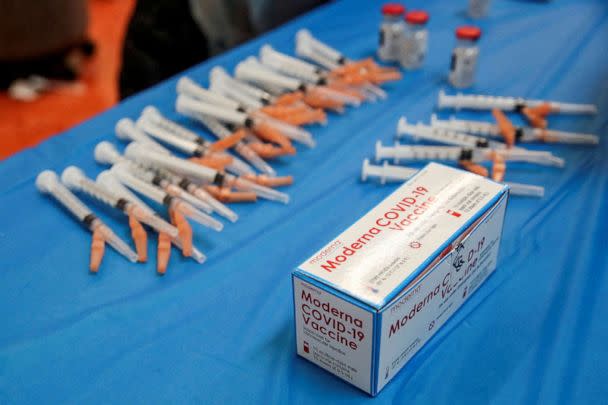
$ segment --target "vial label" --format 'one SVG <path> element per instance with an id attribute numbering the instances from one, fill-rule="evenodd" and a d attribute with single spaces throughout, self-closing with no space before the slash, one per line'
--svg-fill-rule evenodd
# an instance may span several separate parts
<path id="1" fill-rule="evenodd" d="M 399 22 L 394 24 L 383 24 L 380 29 L 379 39 L 380 45 L 378 51 L 379 58 L 384 61 L 399 61 L 400 45 L 403 35 L 403 27 Z"/>
<path id="2" fill-rule="evenodd" d="M 427 35 L 426 31 L 421 31 L 419 32 L 409 34 L 411 35 L 406 35 L 402 43 L 400 54 L 400 62 L 403 67 L 409 69 L 416 69 L 421 67 L 425 59 L 427 51 Z"/>
<path id="3" fill-rule="evenodd" d="M 449 77 L 449 81 L 454 87 L 461 88 L 470 87 L 474 82 L 475 71 L 478 52 L 477 48 L 455 48 L 452 55 L 451 67 Z"/>

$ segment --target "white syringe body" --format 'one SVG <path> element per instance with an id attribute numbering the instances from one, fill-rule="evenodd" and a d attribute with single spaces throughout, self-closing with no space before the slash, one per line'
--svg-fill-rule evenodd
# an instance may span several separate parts
<path id="1" fill-rule="evenodd" d="M 311 83 L 317 83 L 321 78 L 321 70 L 313 65 L 298 59 L 281 53 L 275 50 L 269 45 L 264 45 L 260 50 L 259 54 L 262 64 L 289 76 Z"/>
<path id="2" fill-rule="evenodd" d="M 408 179 L 415 174 L 419 170 L 400 166 L 389 165 L 386 161 L 381 165 L 374 165 L 370 163 L 368 159 L 364 159 L 362 167 L 361 176 L 362 181 L 366 181 L 370 177 L 375 177 L 379 179 L 382 185 L 388 182 L 402 182 Z"/>
<path id="3" fill-rule="evenodd" d="M 273 101 L 273 96 L 259 87 L 253 86 L 247 83 L 237 79 L 229 75 L 225 70 L 225 69 L 219 66 L 216 66 L 211 70 L 210 75 L 210 81 L 213 80 L 224 81 L 228 87 L 235 87 L 240 91 L 260 101 L 264 100 L 269 103 Z"/>
<path id="4" fill-rule="evenodd" d="M 56 173 L 49 170 L 45 170 L 39 174 L 36 180 L 36 185 L 40 191 L 51 195 L 60 203 L 92 232 L 98 231 L 107 243 L 115 249 L 119 253 L 126 257 L 130 262 L 136 262 L 138 258 L 137 254 L 105 224 L 77 197 L 66 187 L 60 182 Z"/>
<path id="5" fill-rule="evenodd" d="M 539 142 L 581 144 L 595 144 L 599 143 L 599 138 L 595 135 L 591 134 L 570 132 L 528 127 L 515 127 L 521 134 L 516 141 L 524 143 L 535 142 Z M 499 126 L 490 122 L 467 120 L 460 120 L 453 118 L 446 120 L 440 120 L 434 114 L 431 119 L 431 125 L 435 128 L 439 128 L 484 136 L 501 138 L 502 136 Z"/>
<path id="6" fill-rule="evenodd" d="M 115 133 L 118 138 L 124 141 L 134 141 L 144 143 L 159 152 L 167 154 L 171 153 L 169 150 L 145 134 L 141 129 L 137 128 L 133 120 L 127 118 L 123 118 L 116 123 L 115 128 Z"/>
<path id="7" fill-rule="evenodd" d="M 176 87 L 178 95 L 186 95 L 192 98 L 206 103 L 224 107 L 230 109 L 236 109 L 240 107 L 239 103 L 220 94 L 204 88 L 196 83 L 191 79 L 185 76 L 179 79 Z"/>
<path id="8" fill-rule="evenodd" d="M 480 147 L 488 147 L 496 149 L 503 149 L 507 147 L 503 142 L 490 141 L 485 138 L 446 129 L 429 126 L 419 123 L 415 125 L 409 124 L 403 116 L 398 122 L 397 133 L 398 138 L 409 135 L 416 139 L 421 139 L 446 144 L 473 148 Z"/>
<path id="9" fill-rule="evenodd" d="M 176 135 L 160 127 L 153 124 L 142 117 L 136 121 L 136 126 L 145 132 L 150 136 L 166 144 L 172 145 L 176 149 L 189 155 L 194 155 L 201 149 L 199 144 Z"/>
<path id="10" fill-rule="evenodd" d="M 178 108 L 178 111 L 182 114 L 196 120 L 206 126 L 214 135 L 220 139 L 223 139 L 232 134 L 220 121 L 214 118 L 197 112 L 186 107 Z M 258 170 L 263 173 L 273 176 L 276 175 L 275 170 L 254 151 L 242 142 L 240 142 L 235 145 L 234 150 L 248 162 Z"/>
<path id="11" fill-rule="evenodd" d="M 439 108 L 467 109 L 478 110 L 490 110 L 494 108 L 505 111 L 513 111 L 521 107 L 535 107 L 545 103 L 549 104 L 553 112 L 564 114 L 597 114 L 597 106 L 590 104 L 582 104 L 566 103 L 520 98 L 497 96 L 477 95 L 457 93 L 456 95 L 448 95 L 442 90 L 439 92 L 438 103 Z"/>
<path id="12" fill-rule="evenodd" d="M 407 145 L 383 146 L 379 140 L 376 144 L 376 160 L 393 159 L 396 164 L 401 160 L 420 161 L 430 160 L 451 161 L 469 160 L 475 162 L 492 161 L 494 154 L 498 154 L 507 161 L 525 162 L 548 166 L 563 167 L 564 163 L 563 159 L 553 156 L 550 152 L 542 151 L 533 151 L 522 149 L 501 149 L 479 148 L 468 148 L 456 146 L 415 146 Z"/>
<path id="13" fill-rule="evenodd" d="M 92 211 L 74 194 L 64 185 L 60 182 L 56 173 L 50 170 L 45 170 L 39 174 L 36 180 L 36 185 L 40 191 L 53 196 L 58 201 L 77 219 L 82 222 L 90 215 L 94 215 Z M 89 230 L 93 230 L 94 229 L 89 226 Z"/>
<path id="14" fill-rule="evenodd" d="M 149 165 L 157 167 L 162 167 L 189 177 L 193 177 L 208 182 L 213 182 L 219 171 L 204 166 L 198 165 L 189 161 L 172 156 L 164 155 L 145 147 L 145 145 L 137 143 L 132 143 L 125 149 L 125 156 L 137 161 L 141 161 Z"/>

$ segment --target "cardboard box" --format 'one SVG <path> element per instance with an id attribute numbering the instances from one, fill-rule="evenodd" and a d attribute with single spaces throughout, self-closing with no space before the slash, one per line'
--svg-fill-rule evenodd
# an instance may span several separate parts
<path id="1" fill-rule="evenodd" d="M 293 285 L 297 350 L 298 354 L 372 395 L 376 395 L 495 270 L 508 196 L 508 188 L 483 177 L 447 166 L 431 163 L 341 234 L 300 265 L 293 275 Z"/>

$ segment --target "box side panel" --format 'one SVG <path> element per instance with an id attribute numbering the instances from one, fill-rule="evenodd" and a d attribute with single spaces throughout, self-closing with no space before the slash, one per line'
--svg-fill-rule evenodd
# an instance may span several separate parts
<path id="1" fill-rule="evenodd" d="M 378 369 L 378 392 L 382 389 L 413 356 L 436 332 L 484 281 L 495 270 L 508 196 L 505 194 L 474 227 L 457 239 L 451 252 L 444 257 L 437 265 L 401 294 L 381 312 L 380 350 Z"/>
<path id="2" fill-rule="evenodd" d="M 374 313 L 341 298 L 328 289 L 324 289 L 322 285 L 309 282 L 299 277 L 297 273 L 293 276 L 293 284 L 297 353 L 312 362 L 370 394 L 372 393 L 372 369 Z"/>

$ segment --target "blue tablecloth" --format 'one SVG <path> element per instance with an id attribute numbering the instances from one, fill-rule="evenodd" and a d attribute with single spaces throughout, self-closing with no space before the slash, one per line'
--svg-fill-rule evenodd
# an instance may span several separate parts
<path id="1" fill-rule="evenodd" d="M 295 175 L 296 184 L 288 189 L 293 201 L 288 206 L 267 202 L 236 207 L 241 219 L 218 234 L 197 227 L 195 242 L 210 256 L 202 267 L 173 253 L 167 276 L 156 277 L 154 262 L 133 266 L 108 248 L 100 273 L 92 277 L 87 270 L 90 237 L 82 227 L 34 188 L 34 178 L 40 170 L 76 164 L 93 176 L 102 169 L 91 158 L 95 143 L 112 137 L 114 123 L 123 116 L 136 117 L 144 106 L 151 103 L 173 118 L 174 78 L 67 132 L 0 164 L 0 403 L 166 403 L 170 402 L 249 403 L 299 403 L 368 402 L 370 397 L 295 355 L 290 273 L 294 267 L 395 189 L 358 181 L 361 159 L 372 156 L 375 140 L 392 141 L 398 116 L 405 114 L 412 120 L 428 120 L 446 78 L 455 27 L 466 22 L 464 1 L 408 1 L 408 8 L 425 7 L 430 13 L 430 49 L 426 67 L 387 87 L 389 99 L 330 117 L 329 126 L 312 129 L 319 146 L 277 163 L 279 173 Z M 544 199 L 511 198 L 498 271 L 376 399 L 376 403 L 577 403 L 605 402 L 608 397 L 608 338 L 607 193 L 608 25 L 608 7 L 604 0 L 537 2 L 495 0 L 489 18 L 483 20 L 479 72 L 473 92 L 598 103 L 601 112 L 595 117 L 551 117 L 552 127 L 603 135 L 598 148 L 558 146 L 551 149 L 568 160 L 566 169 L 512 166 L 507 179 L 546 186 Z M 380 4 L 364 0 L 334 2 L 243 46 L 189 70 L 188 74 L 204 83 L 211 67 L 218 64 L 229 68 L 267 43 L 292 53 L 294 32 L 303 27 L 356 59 L 375 52 Z M 119 215 L 90 203 L 126 240 L 130 232 Z M 488 114 L 461 113 L 461 117 L 491 119 Z"/>

